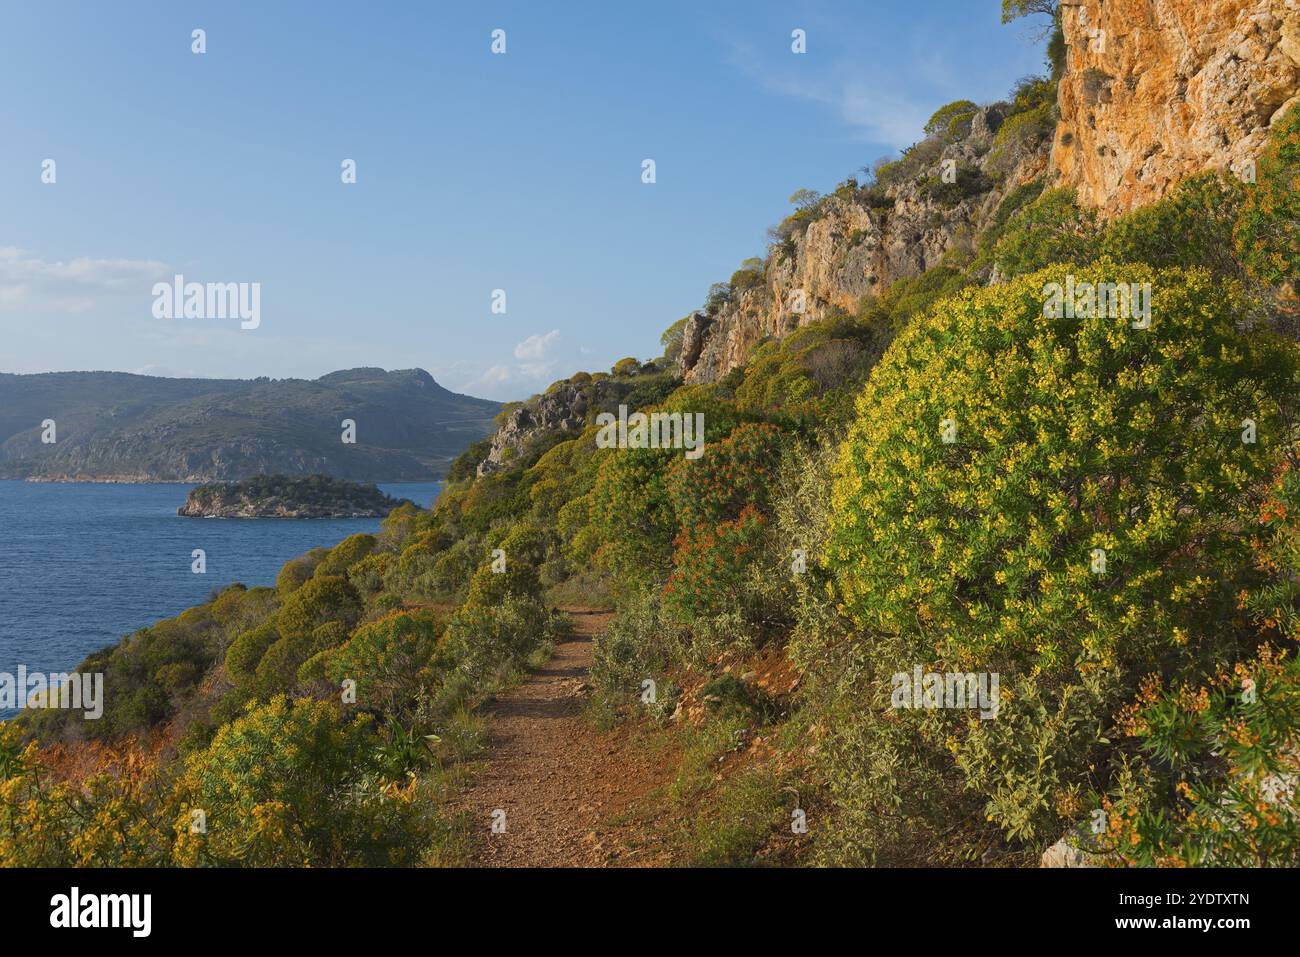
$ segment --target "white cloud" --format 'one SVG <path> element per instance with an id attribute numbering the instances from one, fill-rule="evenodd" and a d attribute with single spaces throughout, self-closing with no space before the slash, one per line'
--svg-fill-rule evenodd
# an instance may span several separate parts
<path id="1" fill-rule="evenodd" d="M 750 43 L 733 39 L 726 61 L 770 93 L 813 101 L 835 110 L 845 124 L 856 130 L 862 139 L 901 148 L 915 141 L 931 111 L 918 102 L 889 92 L 898 83 L 865 74 L 859 61 L 832 60 L 817 73 L 806 70 L 804 57 L 786 56 L 785 63 L 764 58 Z"/>
<path id="2" fill-rule="evenodd" d="M 514 349 L 514 355 L 516 359 L 525 360 L 537 360 L 542 359 L 559 338 L 561 333 L 557 328 L 544 335 L 532 335 L 516 345 Z"/>
<path id="3" fill-rule="evenodd" d="M 488 368 L 475 382 L 490 386 L 498 386 L 510 382 L 513 376 L 510 366 L 503 364 L 497 364 Z"/>
<path id="4" fill-rule="evenodd" d="M 474 394 L 484 394 L 492 398 L 522 398 L 545 389 L 553 382 L 572 374 L 584 365 L 575 350 L 558 348 L 562 341 L 560 329 L 554 329 L 544 334 L 534 334 L 517 343 L 512 350 L 513 361 L 499 362 L 491 365 L 480 374 L 464 382 L 463 389 Z"/>
<path id="5" fill-rule="evenodd" d="M 83 257 L 65 261 L 49 261 L 33 256 L 16 247 L 0 247 L 0 309 L 18 309 L 55 312 L 81 312 L 134 295 L 147 305 L 151 300 L 151 288 L 154 282 L 170 274 L 167 264 L 154 260 L 98 259 Z"/>

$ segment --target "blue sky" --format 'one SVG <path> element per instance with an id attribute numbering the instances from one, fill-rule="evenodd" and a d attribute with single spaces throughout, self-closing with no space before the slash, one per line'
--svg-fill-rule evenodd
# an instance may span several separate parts
<path id="1" fill-rule="evenodd" d="M 1021 77 L 1042 70 L 1042 47 L 1031 24 L 1001 25 L 997 0 L 830 2 L 277 3 L 67 3 L 45 0 L 0 10 L 0 144 L 0 372 L 106 369 L 167 375 L 307 377 L 358 365 L 427 369 L 448 388 L 499 399 L 522 398 L 579 369 L 606 369 L 622 355 L 657 356 L 661 330 L 700 304 L 709 286 L 764 249 L 764 230 L 787 212 L 786 198 L 798 187 L 827 190 L 876 159 L 912 142 L 934 108 L 956 98 L 996 101 Z M 190 281 L 261 283 L 261 325 L 248 331 L 225 319 L 155 319 L 151 285 L 177 273 Z M 341 184 L 340 163 L 356 160 L 358 183 Z M 807 54 L 792 54 L 790 33 L 806 30 Z M 506 55 L 492 55 L 490 34 L 506 30 Z M 190 52 L 194 28 L 206 30 L 207 53 Z M 505 289 L 507 312 L 491 313 L 492 290 Z M 645 158 L 656 161 L 657 183 L 640 181 Z M 57 163 L 55 184 L 40 182 L 45 159 Z"/>

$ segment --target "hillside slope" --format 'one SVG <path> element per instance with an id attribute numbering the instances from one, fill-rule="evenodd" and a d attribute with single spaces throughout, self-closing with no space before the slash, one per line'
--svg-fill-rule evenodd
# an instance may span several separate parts
<path id="1" fill-rule="evenodd" d="M 424 371 L 363 368 L 332 373 L 315 380 L 232 380 L 170 379 L 105 372 L 74 372 L 33 375 L 0 375 L 0 478 L 83 478 L 95 480 L 199 482 L 242 479 L 257 474 L 309 475 L 318 473 L 362 481 L 424 480 L 441 475 L 452 458 L 492 430 L 499 403 L 449 392 Z M 54 419 L 57 442 L 43 444 L 41 422 Z M 356 444 L 342 442 L 344 419 L 356 422 Z"/>

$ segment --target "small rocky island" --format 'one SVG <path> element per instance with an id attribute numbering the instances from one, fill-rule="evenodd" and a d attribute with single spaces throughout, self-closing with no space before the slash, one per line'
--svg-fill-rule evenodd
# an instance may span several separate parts
<path id="1" fill-rule="evenodd" d="M 347 518 L 384 517 L 394 508 L 410 502 L 405 499 L 396 499 L 386 495 L 373 484 L 362 484 L 320 475 L 298 477 L 261 475 L 239 482 L 219 482 L 200 485 L 191 490 L 185 504 L 177 510 L 179 516 L 209 518 Z"/>

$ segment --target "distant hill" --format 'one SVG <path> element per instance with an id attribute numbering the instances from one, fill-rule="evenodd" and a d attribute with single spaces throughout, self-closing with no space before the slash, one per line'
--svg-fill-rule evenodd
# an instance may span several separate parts
<path id="1" fill-rule="evenodd" d="M 500 403 L 449 392 L 421 369 L 388 372 L 374 367 L 334 372 L 315 380 L 175 379 L 106 372 L 69 372 L 28 375 L 0 374 L 0 477 L 116 481 L 230 481 L 260 474 L 304 475 L 319 474 L 360 481 L 418 481 L 442 476 L 451 460 L 467 447 L 491 433 Z M 43 445 L 41 423 L 48 418 L 56 421 L 56 443 Z M 344 419 L 356 421 L 356 444 L 342 442 Z"/>

